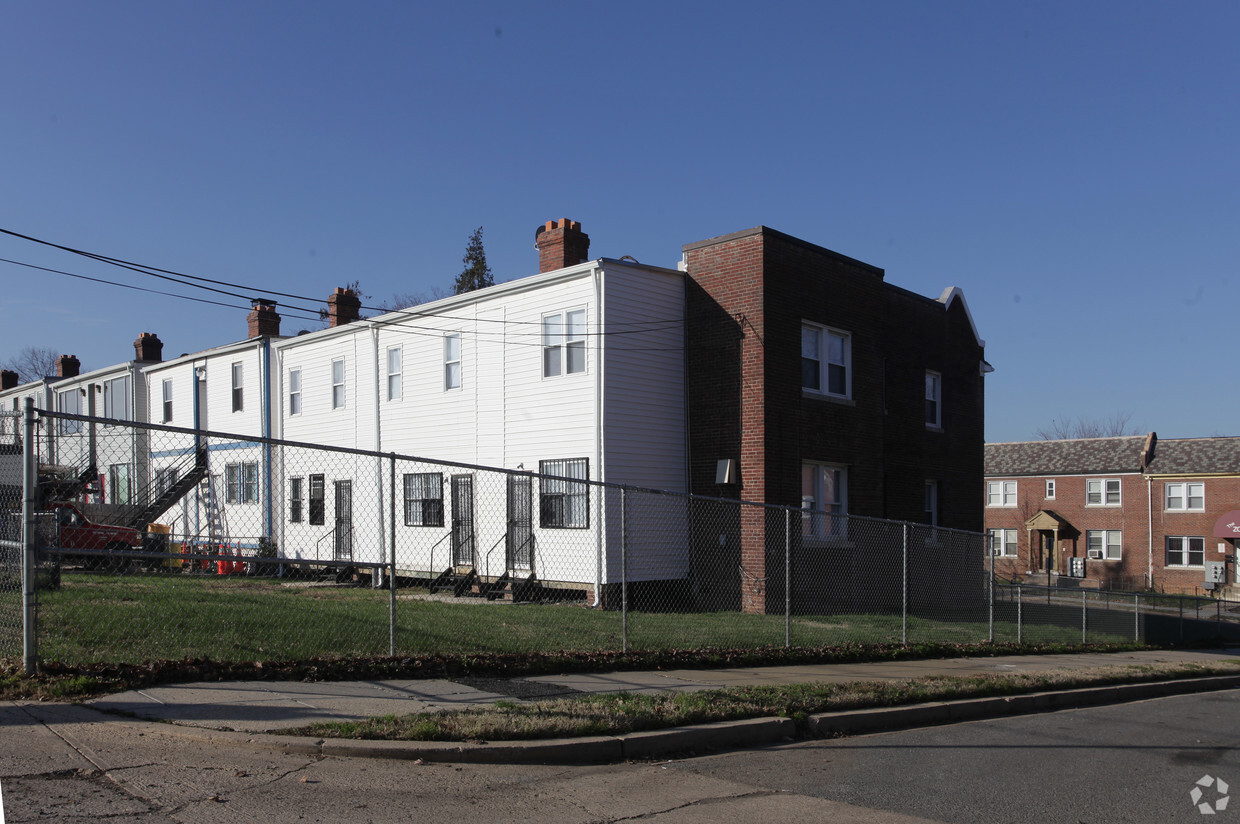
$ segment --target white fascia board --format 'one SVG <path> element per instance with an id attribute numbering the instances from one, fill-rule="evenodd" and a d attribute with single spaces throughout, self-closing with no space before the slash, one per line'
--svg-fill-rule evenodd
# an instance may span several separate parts
<path id="1" fill-rule="evenodd" d="M 959 300 L 961 303 L 971 328 L 979 346 L 985 349 L 985 341 L 981 338 L 966 300 L 962 288 L 953 286 L 946 288 L 937 300 L 944 305 L 945 309 L 949 309 L 951 305 L 955 300 Z M 990 371 L 994 371 L 992 366 Z"/>

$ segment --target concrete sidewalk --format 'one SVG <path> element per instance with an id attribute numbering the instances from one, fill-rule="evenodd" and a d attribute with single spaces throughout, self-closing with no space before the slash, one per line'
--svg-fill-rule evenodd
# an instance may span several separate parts
<path id="1" fill-rule="evenodd" d="M 1078 670 L 1104 666 L 1206 663 L 1237 659 L 1240 649 L 1199 651 L 1142 651 L 1108 654 L 1013 656 L 842 664 L 572 674 L 505 679 L 405 680 L 330 682 L 209 682 L 160 686 L 94 699 L 85 706 L 110 714 L 171 723 L 184 736 L 234 740 L 251 746 L 328 755 L 494 762 L 584 763 L 650 757 L 671 752 L 752 746 L 789 739 L 797 733 L 790 719 L 760 719 L 628 735 L 554 741 L 446 743 L 358 741 L 261 735 L 318 721 L 347 720 L 484 706 L 502 700 L 530 700 L 586 693 L 688 691 L 732 686 L 903 679 L 934 675 L 1012 674 Z M 1146 684 L 1038 694 L 1034 696 L 958 701 L 823 715 L 810 720 L 809 729 L 820 735 L 855 733 L 1127 700 L 1240 685 L 1240 675 L 1165 684 Z"/>

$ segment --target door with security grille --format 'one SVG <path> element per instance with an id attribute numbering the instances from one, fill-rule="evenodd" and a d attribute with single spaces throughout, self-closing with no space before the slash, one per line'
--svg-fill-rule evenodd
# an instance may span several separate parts
<path id="1" fill-rule="evenodd" d="M 507 488 L 508 524 L 507 544 L 509 568 L 521 571 L 532 571 L 534 540 L 532 528 L 532 486 L 530 476 L 509 475 Z"/>
<path id="2" fill-rule="evenodd" d="M 352 560 L 353 554 L 353 542 L 352 501 L 351 480 L 335 481 L 335 513 L 334 556 L 335 560 Z"/>
<path id="3" fill-rule="evenodd" d="M 473 494 L 473 475 L 458 475 L 451 478 L 452 535 L 453 566 L 471 566 L 475 564 Z"/>

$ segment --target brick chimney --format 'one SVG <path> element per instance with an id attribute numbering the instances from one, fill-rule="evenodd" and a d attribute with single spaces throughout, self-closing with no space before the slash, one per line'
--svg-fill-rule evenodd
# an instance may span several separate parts
<path id="1" fill-rule="evenodd" d="M 276 302 L 256 298 L 252 303 L 252 311 L 247 315 L 248 327 L 248 337 L 251 339 L 264 336 L 279 336 L 280 317 L 276 312 Z"/>
<path id="2" fill-rule="evenodd" d="M 0 390 L 5 390 L 15 388 L 19 382 L 19 376 L 17 372 L 5 369 L 7 370 L 0 370 Z"/>
<path id="3" fill-rule="evenodd" d="M 329 329 L 358 320 L 360 315 L 360 300 L 355 292 L 349 288 L 336 287 L 333 293 L 328 299 Z"/>
<path id="4" fill-rule="evenodd" d="M 581 231 L 580 223 L 567 219 L 561 219 L 557 221 L 550 221 L 536 230 L 535 240 L 539 255 L 539 272 L 544 273 L 580 263 L 588 259 L 589 237 Z"/>
<path id="5" fill-rule="evenodd" d="M 134 341 L 135 357 L 136 361 L 153 362 L 158 362 L 162 360 L 162 352 L 163 344 L 155 333 L 144 332 Z"/>
<path id="6" fill-rule="evenodd" d="M 57 377 L 62 378 L 67 378 L 79 376 L 80 371 L 80 360 L 74 355 L 68 355 L 62 354 L 57 360 Z"/>

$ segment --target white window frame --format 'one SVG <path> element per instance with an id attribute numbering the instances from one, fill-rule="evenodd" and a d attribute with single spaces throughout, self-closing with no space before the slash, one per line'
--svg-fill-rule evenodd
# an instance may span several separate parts
<path id="1" fill-rule="evenodd" d="M 133 494 L 133 474 L 128 463 L 109 465 L 108 469 L 106 502 L 110 504 L 130 504 Z"/>
<path id="2" fill-rule="evenodd" d="M 986 488 L 986 507 L 994 507 L 1010 508 L 1017 506 L 1017 496 L 1018 488 L 1017 481 L 988 481 Z"/>
<path id="3" fill-rule="evenodd" d="M 403 354 L 402 347 L 397 346 L 386 349 L 386 364 L 387 370 L 386 381 L 387 401 L 398 401 L 402 399 L 403 393 Z"/>
<path id="4" fill-rule="evenodd" d="M 1008 528 L 993 528 L 988 530 L 988 541 L 992 557 L 1016 557 L 1018 553 L 1017 530 Z"/>
<path id="5" fill-rule="evenodd" d="M 1114 507 L 1122 505 L 1122 484 L 1120 478 L 1089 478 L 1086 483 L 1086 506 L 1093 506 Z M 1112 486 L 1114 499 L 1112 500 Z"/>
<path id="6" fill-rule="evenodd" d="M 1205 552 L 1205 538 L 1201 536 L 1165 536 L 1165 566 L 1175 568 L 1204 568 Z M 1201 563 L 1192 563 L 1193 555 L 1197 554 L 1192 548 L 1194 543 L 1200 543 L 1200 548 Z M 1177 562 L 1172 561 L 1173 543 L 1178 546 L 1174 551 L 1177 556 Z"/>
<path id="7" fill-rule="evenodd" d="M 331 360 L 331 406 L 333 410 L 345 408 L 345 362 L 343 358 Z"/>
<path id="8" fill-rule="evenodd" d="M 61 412 L 72 414 L 81 414 L 81 391 L 78 387 L 58 393 L 58 406 Z M 77 420 L 61 419 L 58 428 L 60 434 L 73 434 L 82 431 L 82 422 Z"/>
<path id="9" fill-rule="evenodd" d="M 463 365 L 461 349 L 461 335 L 457 333 L 444 334 L 443 343 L 443 357 L 444 391 L 460 390 L 463 385 Z"/>
<path id="10" fill-rule="evenodd" d="M 173 387 L 171 379 L 162 379 L 161 384 L 162 422 L 166 424 L 171 422 L 173 417 Z"/>
<path id="11" fill-rule="evenodd" d="M 812 394 L 843 399 L 852 399 L 851 333 L 807 321 L 802 321 L 802 390 Z M 832 353 L 829 343 L 833 340 L 839 340 L 838 352 Z M 832 376 L 836 376 L 835 384 L 837 388 L 833 390 Z"/>
<path id="12" fill-rule="evenodd" d="M 1122 560 L 1122 530 L 1086 530 L 1086 542 L 1087 558 L 1095 560 L 1118 561 Z"/>
<path id="13" fill-rule="evenodd" d="M 244 411 L 244 369 L 243 362 L 232 362 L 231 367 L 231 409 L 233 413 Z"/>
<path id="14" fill-rule="evenodd" d="M 225 465 L 225 504 L 258 504 L 258 465 L 256 461 L 243 462 L 229 463 Z"/>
<path id="15" fill-rule="evenodd" d="M 933 429 L 942 429 L 942 379 L 940 373 L 933 371 L 927 370 L 925 374 L 925 409 L 926 427 Z"/>
<path id="16" fill-rule="evenodd" d="M 1166 511 L 1200 512 L 1205 510 L 1205 491 L 1203 482 L 1167 482 L 1165 486 L 1164 500 Z M 1198 500 L 1197 505 L 1193 504 L 1194 497 Z"/>
<path id="17" fill-rule="evenodd" d="M 130 380 L 129 375 L 124 375 L 104 382 L 104 417 L 121 420 L 132 420 L 132 413 L 130 402 Z"/>
<path id="18" fill-rule="evenodd" d="M 1049 500 L 1054 500 L 1056 496 L 1056 481 L 1053 479 L 1048 479 L 1045 483 L 1045 498 Z"/>
<path id="19" fill-rule="evenodd" d="M 589 458 L 566 459 L 545 460 L 539 461 L 539 472 L 542 476 L 539 481 L 539 527 L 549 529 L 587 529 L 590 523 L 589 514 Z"/>
<path id="20" fill-rule="evenodd" d="M 587 370 L 586 334 L 588 319 L 587 308 L 579 307 L 542 315 L 542 378 L 553 378 L 576 374 L 584 374 Z"/>
<path id="21" fill-rule="evenodd" d="M 845 465 L 811 462 L 802 462 L 802 499 L 801 533 L 804 540 L 824 540 L 843 537 L 847 531 L 848 497 L 848 471 Z M 831 498 L 826 496 L 831 491 Z"/>
<path id="22" fill-rule="evenodd" d="M 300 415 L 302 411 L 302 399 L 303 401 L 301 374 L 301 367 L 289 369 L 288 393 L 289 405 L 289 416 L 296 416 Z"/>

